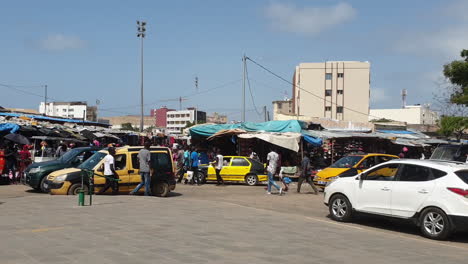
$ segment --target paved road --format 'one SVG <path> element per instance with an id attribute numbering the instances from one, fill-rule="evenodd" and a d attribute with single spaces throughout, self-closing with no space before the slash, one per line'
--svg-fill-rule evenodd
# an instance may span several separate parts
<path id="1" fill-rule="evenodd" d="M 468 256 L 468 234 L 460 234 L 453 241 L 439 242 L 419 237 L 417 228 L 390 221 L 364 218 L 353 224 L 342 224 L 329 220 L 320 196 L 309 194 L 265 195 L 262 187 L 251 187 L 239 185 L 220 187 L 207 185 L 203 186 L 177 186 L 177 193 L 168 198 L 133 196 L 97 196 L 93 207 L 78 207 L 76 197 L 54 196 L 29 192 L 22 186 L 0 186 L 0 263 L 171 263 L 382 263 L 465 263 Z"/>

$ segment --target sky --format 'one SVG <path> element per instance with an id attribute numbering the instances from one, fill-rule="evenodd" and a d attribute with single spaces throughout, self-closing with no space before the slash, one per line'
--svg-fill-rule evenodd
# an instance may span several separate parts
<path id="1" fill-rule="evenodd" d="M 408 89 L 407 104 L 432 103 L 441 86 L 443 64 L 459 58 L 460 50 L 468 47 L 468 0 L 411 0 L 376 1 L 372 0 L 340 1 L 328 0 L 267 1 L 253 0 L 223 1 L 209 0 L 137 1 L 98 1 L 25 0 L 21 1 L 4 1 L 0 8 L 0 86 L 0 100 L 0 106 L 37 109 L 47 84 L 49 100 L 62 101 L 86 101 L 93 106 L 99 100 L 99 117 L 140 113 L 140 41 L 136 35 L 136 20 L 147 21 L 147 34 L 144 40 L 144 76 L 145 114 L 149 114 L 150 109 L 163 106 L 179 109 L 179 96 L 184 97 L 183 108 L 192 106 L 204 111 L 227 114 L 230 120 L 240 120 L 242 100 L 242 58 L 244 54 L 286 79 L 291 81 L 296 64 L 304 62 L 343 61 L 369 61 L 371 65 L 371 108 L 397 108 L 401 106 L 401 89 Z M 246 101 L 247 121 L 263 121 L 262 107 L 266 106 L 271 111 L 272 101 L 291 96 L 292 86 L 248 61 L 247 65 L 251 94 L 247 88 Z M 195 77 L 198 77 L 198 91 L 195 86 Z"/>

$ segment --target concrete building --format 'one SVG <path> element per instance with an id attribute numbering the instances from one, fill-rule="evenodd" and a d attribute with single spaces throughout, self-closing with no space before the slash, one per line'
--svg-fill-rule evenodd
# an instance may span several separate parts
<path id="1" fill-rule="evenodd" d="M 277 115 L 281 114 L 282 115 L 293 115 L 293 101 L 291 100 L 284 100 L 282 101 L 273 101 L 273 120 L 278 120 L 278 119 Z"/>
<path id="2" fill-rule="evenodd" d="M 123 123 L 129 123 L 131 124 L 133 128 L 139 128 L 140 126 L 140 118 L 142 118 L 138 115 L 128 115 L 126 116 L 121 116 L 105 117 L 99 118 L 100 122 L 111 124 L 113 129 L 120 129 Z M 144 116 L 144 129 L 146 129 L 150 127 L 154 127 L 154 117 L 148 116 Z"/>
<path id="3" fill-rule="evenodd" d="M 175 111 L 175 109 L 170 109 L 165 106 L 162 107 L 157 109 L 152 109 L 151 112 L 151 117 L 152 115 L 155 119 L 155 123 L 156 127 L 160 128 L 164 128 L 167 127 L 167 112 L 171 111 Z"/>
<path id="4" fill-rule="evenodd" d="M 172 134 L 181 134 L 188 123 L 195 123 L 195 119 L 199 123 L 206 123 L 206 112 L 200 111 L 196 111 L 195 108 L 187 108 L 186 110 L 170 111 L 167 112 L 167 133 Z"/>
<path id="5" fill-rule="evenodd" d="M 215 112 L 211 115 L 207 116 L 207 123 L 222 124 L 226 124 L 228 119 L 226 115 L 220 115 L 220 114 Z"/>
<path id="6" fill-rule="evenodd" d="M 293 88 L 292 109 L 293 115 L 302 116 L 324 118 L 346 121 L 367 122 L 369 111 L 370 87 L 370 62 L 344 61 L 332 61 L 323 63 L 302 63 L 297 66 L 293 77 Z"/>
<path id="7" fill-rule="evenodd" d="M 405 108 L 395 109 L 370 109 L 369 121 L 383 118 L 396 121 L 402 122 L 406 122 L 407 124 L 411 124 L 432 125 L 437 124 L 439 117 L 437 112 L 430 110 L 429 105 L 414 105 L 410 106 L 405 106 Z"/>
<path id="8" fill-rule="evenodd" d="M 80 101 L 75 101 L 73 102 L 47 102 L 47 108 L 44 102 L 41 102 L 39 106 L 39 113 L 44 114 L 48 116 L 60 117 L 67 118 L 84 119 L 88 121 L 97 121 L 97 107 L 93 106 L 88 106 L 86 102 Z"/>

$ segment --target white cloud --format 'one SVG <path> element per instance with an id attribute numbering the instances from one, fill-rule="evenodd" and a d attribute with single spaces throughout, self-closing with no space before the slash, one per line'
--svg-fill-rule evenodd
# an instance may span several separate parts
<path id="1" fill-rule="evenodd" d="M 453 59 L 458 58 L 461 50 L 468 47 L 468 34 L 466 34 L 466 26 L 451 27 L 434 32 L 419 32 L 405 35 L 396 42 L 396 50 L 403 53 L 409 53 L 427 56 L 439 56 L 445 59 Z"/>
<path id="2" fill-rule="evenodd" d="M 308 7 L 300 8 L 293 5 L 290 5 L 278 3 L 271 3 L 265 10 L 266 15 L 269 19 L 274 29 L 282 31 L 308 35 L 314 35 L 334 26 L 344 23 L 353 19 L 356 15 L 356 10 L 350 5 L 346 3 L 339 3 L 333 6 L 325 7 Z"/>
<path id="3" fill-rule="evenodd" d="M 56 34 L 49 34 L 49 35 L 42 39 L 38 41 L 39 48 L 50 51 L 60 51 L 70 49 L 79 49 L 85 47 L 86 43 L 85 41 L 81 39 L 77 36 L 72 35 Z"/>

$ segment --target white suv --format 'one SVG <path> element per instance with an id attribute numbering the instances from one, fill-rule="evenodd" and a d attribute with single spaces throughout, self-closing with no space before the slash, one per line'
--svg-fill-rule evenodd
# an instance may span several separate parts
<path id="1" fill-rule="evenodd" d="M 419 226 L 424 236 L 429 238 L 442 240 L 448 237 L 453 231 L 464 230 L 468 229 L 468 164 L 444 161 L 420 160 L 393 160 L 373 167 L 366 171 L 353 177 L 341 178 L 331 183 L 325 188 L 324 202 L 329 208 L 331 218 L 338 221 L 349 221 L 356 212 L 368 213 L 398 218 L 411 219 Z"/>

